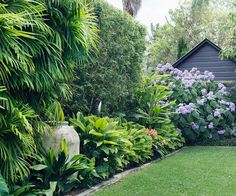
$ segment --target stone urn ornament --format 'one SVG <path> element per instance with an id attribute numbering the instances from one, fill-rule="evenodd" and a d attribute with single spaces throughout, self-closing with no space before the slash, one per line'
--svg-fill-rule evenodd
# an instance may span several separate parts
<path id="1" fill-rule="evenodd" d="M 43 143 L 46 150 L 49 150 L 50 148 L 54 149 L 54 150 L 57 155 L 60 148 L 61 141 L 65 139 L 66 141 L 68 150 L 69 158 L 71 158 L 74 156 L 79 154 L 80 150 L 80 139 L 78 134 L 74 128 L 73 126 L 69 126 L 69 123 L 66 121 L 62 122 L 58 122 L 58 124 L 54 126 L 52 126 L 52 131 L 48 132 L 47 133 L 43 135 Z"/>

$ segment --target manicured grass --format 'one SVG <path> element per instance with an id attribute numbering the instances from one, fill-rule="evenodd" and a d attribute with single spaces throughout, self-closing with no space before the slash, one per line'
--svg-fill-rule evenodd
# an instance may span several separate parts
<path id="1" fill-rule="evenodd" d="M 121 182 L 106 188 L 95 194 L 97 196 L 236 196 L 236 147 L 189 147 L 178 153 L 154 164 L 142 170 L 125 177 Z"/>

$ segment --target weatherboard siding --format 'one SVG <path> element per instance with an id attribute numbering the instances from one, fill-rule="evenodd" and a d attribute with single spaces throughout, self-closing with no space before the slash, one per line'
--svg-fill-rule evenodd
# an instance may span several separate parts
<path id="1" fill-rule="evenodd" d="M 228 60 L 222 60 L 219 56 L 219 50 L 206 42 L 183 61 L 176 66 L 178 69 L 183 70 L 190 70 L 194 67 L 198 68 L 201 72 L 208 71 L 212 72 L 215 76 L 216 81 L 217 80 L 236 80 L 236 64 L 234 61 Z"/>

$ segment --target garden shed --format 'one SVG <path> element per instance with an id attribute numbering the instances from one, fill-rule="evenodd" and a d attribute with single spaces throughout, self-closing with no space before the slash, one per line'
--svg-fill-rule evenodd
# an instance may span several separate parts
<path id="1" fill-rule="evenodd" d="M 199 71 L 203 72 L 207 70 L 208 71 L 212 72 L 215 76 L 216 81 L 217 80 L 224 81 L 236 80 L 236 61 L 228 59 L 221 59 L 220 54 L 221 48 L 209 40 L 205 39 L 185 55 L 178 60 L 178 61 L 173 64 L 173 67 L 177 68 L 181 70 L 190 70 L 194 67 L 196 67 Z"/>

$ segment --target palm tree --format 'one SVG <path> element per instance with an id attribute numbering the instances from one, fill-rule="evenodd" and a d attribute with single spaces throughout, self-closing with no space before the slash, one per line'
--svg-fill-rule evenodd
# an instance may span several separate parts
<path id="1" fill-rule="evenodd" d="M 141 7 L 142 0 L 122 0 L 123 4 L 123 10 L 127 11 L 130 15 L 134 17 L 136 16 L 138 12 Z"/>
<path id="2" fill-rule="evenodd" d="M 71 94 L 69 84 L 72 77 L 73 79 L 73 69 L 89 51 L 90 47 L 95 46 L 97 28 L 96 19 L 93 15 L 88 4 L 83 0 L 66 0 L 62 1 L 58 0 L 9 0 L 0 2 L 0 99 L 0 173 L 9 184 L 13 184 L 28 174 L 31 162 L 28 158 L 33 156 L 37 151 L 37 141 L 42 131 L 46 131 L 44 120 L 57 122 L 63 120 L 64 116 L 60 102 L 62 98 L 69 98 Z"/>

